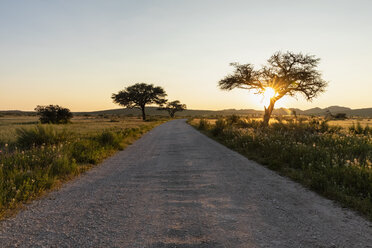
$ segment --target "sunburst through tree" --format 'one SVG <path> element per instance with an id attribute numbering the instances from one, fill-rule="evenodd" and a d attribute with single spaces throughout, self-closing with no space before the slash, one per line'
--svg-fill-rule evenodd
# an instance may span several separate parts
<path id="1" fill-rule="evenodd" d="M 304 55 L 301 53 L 285 52 L 287 53 L 277 52 L 268 59 L 268 63 L 259 70 L 255 70 L 253 64 L 247 64 L 231 63 L 235 68 L 234 73 L 219 81 L 219 87 L 224 90 L 231 90 L 235 88 L 247 89 L 257 94 L 263 95 L 263 101 L 265 113 L 263 119 L 263 124 L 268 125 L 275 103 L 285 95 L 294 96 L 297 94 L 303 94 L 309 102 L 326 88 L 327 82 L 323 80 L 321 74 L 317 69 L 320 59 L 312 55 Z"/>

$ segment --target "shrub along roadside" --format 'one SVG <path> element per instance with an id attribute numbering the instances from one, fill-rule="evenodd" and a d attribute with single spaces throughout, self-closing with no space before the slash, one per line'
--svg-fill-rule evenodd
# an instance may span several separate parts
<path id="1" fill-rule="evenodd" d="M 19 146 L 22 149 L 30 149 L 33 147 L 38 147 L 48 145 L 53 145 L 57 144 L 62 143 L 68 140 L 71 135 L 66 129 L 61 130 L 63 131 L 58 131 L 49 125 L 36 125 L 35 127 L 27 128 L 21 128 L 16 130 L 17 136 L 17 140 L 15 146 Z"/>
<path id="2" fill-rule="evenodd" d="M 353 133 L 342 132 L 338 128 L 330 127 L 325 123 L 287 124 L 279 123 L 264 127 L 250 121 L 238 121 L 234 124 L 227 124 L 228 120 L 219 119 L 215 125 L 194 124 L 194 126 L 210 137 L 232 149 L 276 171 L 301 183 L 307 187 L 331 199 L 338 201 L 344 206 L 352 208 L 372 220 L 372 135 L 362 135 Z"/>
<path id="3" fill-rule="evenodd" d="M 16 207 L 40 195 L 44 192 L 53 188 L 83 172 L 118 151 L 123 149 L 146 132 L 163 122 L 146 122 L 137 128 L 129 128 L 117 131 L 111 131 L 107 130 L 84 137 L 79 136 L 64 130 L 58 131 L 49 125 L 39 125 L 35 127 L 27 129 L 21 129 L 17 131 L 17 142 L 6 146 L 0 149 L 0 218 L 12 213 Z"/>

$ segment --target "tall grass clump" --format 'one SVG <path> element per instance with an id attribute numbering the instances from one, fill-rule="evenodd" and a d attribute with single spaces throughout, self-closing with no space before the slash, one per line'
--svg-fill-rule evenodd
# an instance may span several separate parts
<path id="1" fill-rule="evenodd" d="M 232 125 L 224 125 L 228 120 L 219 119 L 207 132 L 218 141 L 239 152 L 297 181 L 327 197 L 338 201 L 342 204 L 356 210 L 372 219 L 372 136 L 369 131 L 357 126 L 348 131 L 343 131 L 338 127 L 329 126 L 326 121 L 312 120 L 306 123 L 293 122 L 289 123 L 281 122 L 272 124 L 266 127 L 253 122 L 247 119 L 242 119 Z"/>
<path id="2" fill-rule="evenodd" d="M 123 133 L 118 132 L 116 133 L 112 131 L 104 130 L 98 137 L 97 135 L 97 140 L 101 146 L 110 146 L 116 149 L 122 149 L 121 142 L 124 136 Z"/>
<path id="3" fill-rule="evenodd" d="M 227 128 L 228 124 L 229 123 L 222 118 L 219 118 L 216 122 L 211 131 L 214 136 L 217 136 L 222 133 L 225 128 Z"/>
<path id="4" fill-rule="evenodd" d="M 17 135 L 17 139 L 16 143 L 23 149 L 28 149 L 34 146 L 49 145 L 57 144 L 66 141 L 70 135 L 65 128 L 61 131 L 57 131 L 52 125 L 46 125 L 38 125 L 34 127 L 28 128 L 20 128 L 16 130 Z"/>
<path id="5" fill-rule="evenodd" d="M 226 122 L 230 125 L 237 124 L 240 120 L 241 119 L 240 116 L 234 114 L 232 115 L 231 115 L 226 118 Z"/>
<path id="6" fill-rule="evenodd" d="M 209 129 L 210 125 L 206 119 L 200 119 L 198 127 L 199 130 L 205 130 Z"/>
<path id="7" fill-rule="evenodd" d="M 364 129 L 359 121 L 358 123 L 357 121 L 357 124 L 353 123 L 353 125 L 349 127 L 349 131 L 354 134 L 365 135 L 370 135 L 368 134 L 372 135 L 372 128 L 371 130 L 368 124 Z"/>

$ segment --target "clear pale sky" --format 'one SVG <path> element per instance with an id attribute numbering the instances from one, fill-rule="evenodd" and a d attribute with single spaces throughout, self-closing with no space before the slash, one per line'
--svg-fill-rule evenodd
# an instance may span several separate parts
<path id="1" fill-rule="evenodd" d="M 244 109 L 248 108 L 263 109 L 257 97 L 245 90 L 222 91 L 217 88 L 217 82 L 232 71 L 229 62 L 253 63 L 259 67 L 276 51 L 289 51 L 313 54 L 321 58 L 320 69 L 329 84 L 326 92 L 309 103 L 300 97 L 283 101 L 282 106 L 304 109 L 337 105 L 359 108 L 372 107 L 372 1 L 350 0 L 286 1 L 182 0 L 117 1 L 111 0 L 31 0 L 0 0 L 0 110 L 33 110 L 36 105 L 58 104 L 76 111 L 85 111 L 118 108 L 111 100 L 111 94 L 137 82 L 151 83 L 164 87 L 170 100 L 178 99 L 192 109 Z"/>

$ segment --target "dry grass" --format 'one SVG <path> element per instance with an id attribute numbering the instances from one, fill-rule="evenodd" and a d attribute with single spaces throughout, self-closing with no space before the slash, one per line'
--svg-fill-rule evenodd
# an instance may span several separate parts
<path id="1" fill-rule="evenodd" d="M 370 126 L 372 129 L 372 119 L 352 118 L 351 119 L 339 120 L 332 120 L 327 123 L 331 126 L 339 126 L 343 128 L 343 129 L 347 129 L 352 126 L 358 124 L 356 123 L 360 123 L 362 127 Z M 217 122 L 217 118 L 205 118 L 205 119 L 209 124 L 213 125 Z M 190 124 L 194 125 L 194 126 L 199 123 L 200 119 L 201 118 L 195 118 L 190 121 Z M 279 122 L 275 116 L 270 119 L 270 124 L 277 123 Z M 311 118 L 309 117 L 302 116 L 298 118 L 301 118 L 306 121 L 302 121 L 305 123 Z M 262 121 L 262 118 L 249 118 L 250 120 L 261 121 Z M 282 122 L 284 123 L 288 123 L 289 122 L 285 120 L 287 118 L 285 117 L 281 117 L 284 119 Z M 322 117 L 318 117 L 323 120 L 325 119 Z M 290 118 L 294 118 L 292 117 L 287 117 L 289 119 Z"/>
<path id="2" fill-rule="evenodd" d="M 115 131 L 138 127 L 145 124 L 141 119 L 134 117 L 124 117 L 120 118 L 116 117 L 115 119 L 105 118 L 97 116 L 98 117 L 89 117 L 77 116 L 72 119 L 70 124 L 64 125 L 53 125 L 54 128 L 59 129 L 67 129 L 75 134 L 83 136 L 90 133 L 95 133 L 104 130 L 115 130 Z M 7 143 L 11 143 L 15 141 L 16 135 L 16 130 L 20 128 L 25 128 L 33 126 L 38 123 L 38 116 L 6 116 L 0 117 L 0 140 Z"/>
<path id="3" fill-rule="evenodd" d="M 64 182 L 77 176 L 116 152 L 123 149 L 149 130 L 165 121 L 165 119 L 148 121 L 144 122 L 137 118 L 123 118 L 115 117 L 115 119 L 96 117 L 75 117 L 70 124 L 65 125 L 39 124 L 36 116 L 5 116 L 0 118 L 0 220 L 4 215 L 15 213 L 14 209 L 18 209 L 22 204 L 38 197 L 44 192 L 55 188 Z"/>
<path id="4" fill-rule="evenodd" d="M 336 126 L 340 126 L 343 128 L 348 128 L 353 125 L 358 123 L 358 122 L 360 123 L 362 127 L 366 127 L 368 125 L 372 127 L 372 120 L 370 119 L 348 119 L 344 120 L 333 120 L 328 122 L 329 125 Z"/>
<path id="5" fill-rule="evenodd" d="M 344 128 L 332 126 L 320 119 L 311 119 L 307 122 L 288 124 L 284 121 L 265 127 L 255 121 L 247 121 L 237 118 L 226 117 L 228 118 L 218 120 L 213 126 L 209 120 L 202 119 L 199 123 L 195 120 L 190 123 L 206 134 L 232 149 L 237 151 L 256 161 L 293 179 L 329 198 L 338 201 L 343 205 L 358 211 L 372 220 L 372 133 L 370 128 L 364 128 L 360 125 L 366 125 L 367 120 L 352 120 L 336 121 L 337 125 Z M 349 129 L 353 125 L 353 121 L 361 124 Z"/>

